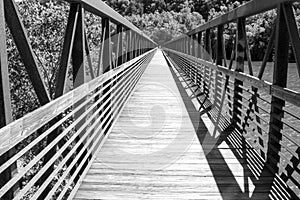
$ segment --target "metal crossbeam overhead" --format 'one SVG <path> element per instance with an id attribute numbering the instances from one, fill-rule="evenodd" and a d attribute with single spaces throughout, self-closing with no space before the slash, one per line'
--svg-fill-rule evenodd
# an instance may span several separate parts
<path id="1" fill-rule="evenodd" d="M 116 24 L 120 24 L 126 28 L 127 29 L 129 29 L 133 31 L 152 42 L 154 41 L 151 39 L 146 35 L 139 29 L 121 15 L 115 11 L 105 3 L 103 1 L 99 0 L 66 0 L 67 2 L 72 3 L 79 3 L 83 5 L 85 9 L 85 10 L 102 17 L 105 18 L 109 18 L 111 21 L 112 22 Z"/>

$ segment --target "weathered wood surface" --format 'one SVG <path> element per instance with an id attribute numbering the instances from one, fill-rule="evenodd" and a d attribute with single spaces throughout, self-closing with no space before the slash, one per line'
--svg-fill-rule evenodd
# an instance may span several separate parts
<path id="1" fill-rule="evenodd" d="M 269 189 L 264 182 L 256 181 L 251 175 L 251 170 L 246 167 L 247 159 L 237 158 L 229 147 L 225 143 L 216 144 L 214 137 L 207 137 L 201 145 L 198 138 L 200 133 L 205 135 L 210 127 L 206 128 L 205 124 L 209 126 L 205 118 L 201 118 L 199 113 L 191 101 L 190 94 L 186 92 L 187 85 L 179 87 L 183 80 L 177 79 L 175 74 L 169 67 L 161 51 L 157 51 L 142 77 L 109 136 L 106 142 L 96 156 L 97 157 L 83 180 L 74 199 L 199 199 L 248 199 L 252 195 L 251 191 L 255 191 L 256 199 L 265 199 Z M 261 174 L 261 180 L 269 181 L 268 174 Z"/>

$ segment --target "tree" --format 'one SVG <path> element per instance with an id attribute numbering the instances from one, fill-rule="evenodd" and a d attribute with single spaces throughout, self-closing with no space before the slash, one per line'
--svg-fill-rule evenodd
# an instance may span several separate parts
<path id="1" fill-rule="evenodd" d="M 105 0 L 105 2 L 117 12 L 122 15 L 124 16 L 139 15 L 143 14 L 144 13 L 143 8 L 143 3 L 137 0 Z"/>
<path id="2" fill-rule="evenodd" d="M 135 15 L 126 18 L 130 21 L 135 25 L 142 30 L 156 42 L 159 44 L 161 44 L 169 40 L 195 28 L 205 22 L 200 14 L 195 12 L 191 12 L 191 8 L 187 7 L 182 8 L 180 13 L 174 12 L 175 11 L 168 12 L 164 11 L 160 13 L 158 12 L 147 14 L 141 15 L 143 16 Z"/>

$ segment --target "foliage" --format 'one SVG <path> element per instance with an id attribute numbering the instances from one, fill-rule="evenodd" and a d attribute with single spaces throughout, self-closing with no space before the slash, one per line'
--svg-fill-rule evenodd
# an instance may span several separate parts
<path id="1" fill-rule="evenodd" d="M 145 32 L 148 35 L 156 42 L 160 44 L 180 35 L 195 28 L 204 22 L 202 17 L 199 13 L 191 12 L 191 8 L 186 7 L 182 9 L 180 13 L 174 12 L 173 11 L 169 12 L 164 11 L 160 13 L 158 12 L 147 14 L 141 15 L 143 16 L 135 15 L 126 18 L 130 21 Z"/>
<path id="2" fill-rule="evenodd" d="M 196 1 L 186 0 L 151 0 L 147 1 L 137 0 L 106 0 L 106 3 L 141 29 L 158 43 L 162 43 L 190 30 L 198 26 L 206 21 L 225 13 L 237 7 L 246 1 L 239 0 L 200 0 Z M 48 1 L 41 3 L 37 0 L 25 0 L 18 3 L 19 11 L 24 23 L 26 29 L 41 72 L 45 80 L 46 86 L 53 97 L 55 82 L 55 77 L 58 67 L 68 12 L 68 4 L 55 0 Z M 7 29 L 8 36 L 7 41 L 12 97 L 13 109 L 13 117 L 16 119 L 33 110 L 39 106 L 38 101 L 25 69 L 8 29 Z M 248 18 L 246 28 L 250 48 L 253 60 L 261 60 L 270 36 L 274 18 L 276 14 L 274 10 Z M 96 17 L 90 13 L 86 13 L 85 22 L 87 29 L 87 36 L 90 48 L 92 51 L 96 49 L 100 46 L 101 30 L 101 18 Z M 226 46 L 227 58 L 231 53 L 236 27 L 235 23 L 230 23 L 226 28 L 224 36 L 226 40 Z M 294 4 L 297 23 L 300 24 L 300 8 L 299 4 Z M 97 53 L 92 53 L 96 55 L 92 60 L 96 62 L 98 58 Z"/>
<path id="3" fill-rule="evenodd" d="M 123 16 L 131 15 L 136 14 L 143 14 L 143 4 L 140 2 L 136 0 L 105 0 L 106 3 L 116 11 Z"/>
<path id="4" fill-rule="evenodd" d="M 54 93 L 55 76 L 58 66 L 59 58 L 64 36 L 64 28 L 66 25 L 67 14 L 68 8 L 66 3 L 56 2 L 49 1 L 49 2 L 42 4 L 35 0 L 28 0 L 19 2 L 18 8 L 26 30 L 36 58 L 37 60 L 38 66 L 44 78 L 45 82 L 50 94 Z M 23 63 L 20 57 L 11 35 L 7 29 L 8 34 L 7 41 L 9 66 L 13 109 L 13 117 L 16 119 L 33 110 L 40 105 L 39 104 L 36 95 L 31 84 Z"/>

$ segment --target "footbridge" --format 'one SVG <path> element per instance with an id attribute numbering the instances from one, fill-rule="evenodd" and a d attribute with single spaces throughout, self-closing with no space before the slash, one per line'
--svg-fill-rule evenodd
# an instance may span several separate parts
<path id="1" fill-rule="evenodd" d="M 56 79 L 54 93 L 50 94 L 49 89 L 44 82 L 39 63 L 19 13 L 17 4 L 12 0 L 0 1 L 0 68 L 0 117 L 0 198 L 4 200 L 11 199 L 211 199 L 255 199 L 259 200 L 270 199 L 287 200 L 300 198 L 300 43 L 299 33 L 293 7 L 295 0 L 253 0 L 200 26 L 193 30 L 164 44 L 158 45 L 132 24 L 100 0 L 66 0 L 69 6 L 69 12 Z M 11 84 L 9 65 L 9 55 L 6 50 L 7 29 L 10 31 L 41 107 L 13 121 L 10 84 Z M 262 63 L 252 62 L 246 23 L 248 19 L 272 10 L 277 12 Z M 85 18 L 87 12 L 100 18 L 101 43 L 97 61 L 93 61 L 87 35 L 89 28 Z M 233 28 L 233 44 L 226 43 L 224 36 L 229 27 Z M 289 63 L 290 52 L 294 55 L 295 63 Z M 67 91 L 70 76 L 73 89 Z M 231 44 L 231 55 L 226 55 Z"/>

